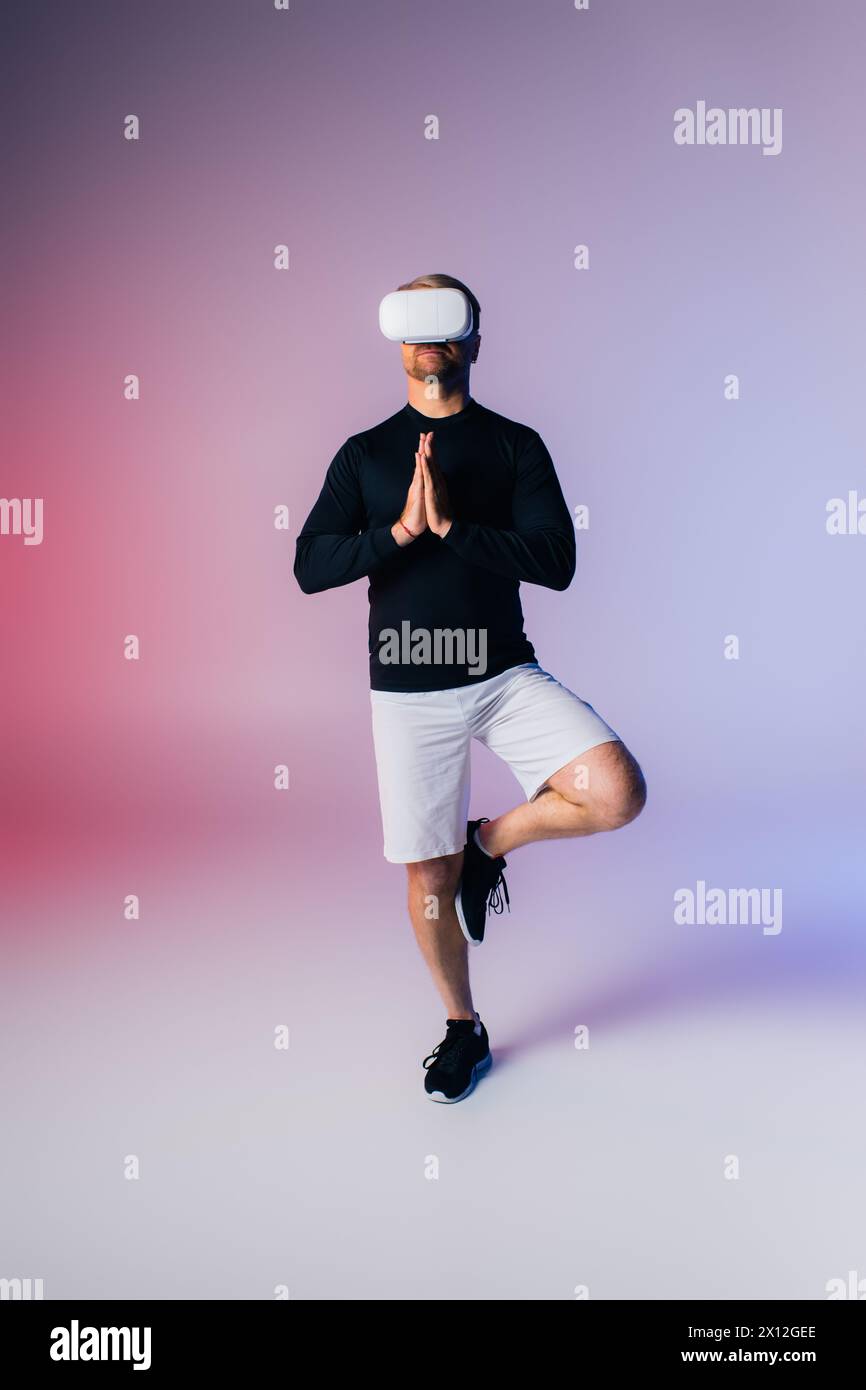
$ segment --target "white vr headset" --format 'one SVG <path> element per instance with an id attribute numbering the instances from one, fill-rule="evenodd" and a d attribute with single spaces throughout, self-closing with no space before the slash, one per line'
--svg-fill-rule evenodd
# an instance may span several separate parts
<path id="1" fill-rule="evenodd" d="M 379 326 L 385 337 L 392 341 L 415 343 L 458 341 L 469 337 L 473 330 L 473 316 L 470 303 L 462 291 L 448 287 L 396 291 L 384 296 L 379 307 Z"/>

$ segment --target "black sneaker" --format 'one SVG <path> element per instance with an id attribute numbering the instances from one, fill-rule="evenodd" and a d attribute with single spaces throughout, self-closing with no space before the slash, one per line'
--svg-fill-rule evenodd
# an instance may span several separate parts
<path id="1" fill-rule="evenodd" d="M 475 842 L 475 831 L 482 823 L 488 823 L 489 817 L 468 822 L 462 874 L 455 897 L 455 909 L 463 935 L 472 945 L 480 945 L 484 937 L 487 912 L 492 911 L 500 915 L 505 905 L 510 909 L 510 901 L 507 886 L 502 872 L 506 866 L 506 860 L 502 857 L 493 858 L 483 852 Z"/>
<path id="2" fill-rule="evenodd" d="M 475 1088 L 478 1078 L 489 1070 L 492 1060 L 486 1028 L 480 1023 L 480 1035 L 475 1033 L 475 1023 L 471 1019 L 448 1020 L 446 1037 L 422 1063 L 426 1071 L 425 1090 L 432 1101 L 454 1103 L 466 1098 Z"/>

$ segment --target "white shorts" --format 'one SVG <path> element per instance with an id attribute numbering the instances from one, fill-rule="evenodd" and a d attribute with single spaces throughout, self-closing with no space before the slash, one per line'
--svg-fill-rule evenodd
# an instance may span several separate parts
<path id="1" fill-rule="evenodd" d="M 440 691 L 401 693 L 371 690 L 372 718 L 386 860 L 396 863 L 409 863 L 456 853 L 465 847 L 470 789 L 470 753 L 472 738 L 477 739 L 508 764 L 531 802 L 550 777 L 586 750 L 619 737 L 594 710 L 535 663 L 527 663 L 475 684 Z"/>

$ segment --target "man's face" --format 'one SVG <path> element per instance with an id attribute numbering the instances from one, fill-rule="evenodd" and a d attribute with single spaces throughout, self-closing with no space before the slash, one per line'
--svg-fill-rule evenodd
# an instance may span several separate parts
<path id="1" fill-rule="evenodd" d="M 442 384 L 449 383 L 465 374 L 470 364 L 476 360 L 480 338 L 480 334 L 474 334 L 465 340 L 442 343 L 420 344 L 401 344 L 403 366 L 408 376 L 422 382 L 433 376 Z"/>

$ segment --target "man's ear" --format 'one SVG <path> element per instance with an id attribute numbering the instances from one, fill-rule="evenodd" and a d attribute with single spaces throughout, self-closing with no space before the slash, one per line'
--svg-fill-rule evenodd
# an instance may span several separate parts
<path id="1" fill-rule="evenodd" d="M 477 360 L 481 339 L 481 334 L 476 335 L 475 345 L 473 350 L 473 354 L 470 360 L 473 364 Z"/>

